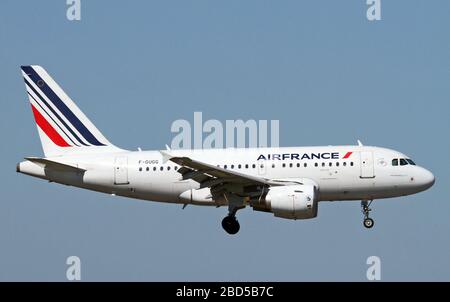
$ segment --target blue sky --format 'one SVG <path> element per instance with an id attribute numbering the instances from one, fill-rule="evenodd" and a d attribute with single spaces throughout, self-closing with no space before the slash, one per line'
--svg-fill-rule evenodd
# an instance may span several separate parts
<path id="1" fill-rule="evenodd" d="M 66 258 L 74 254 L 82 259 L 82 281 L 125 280 L 136 281 L 366 281 L 366 258 L 373 255 L 381 257 L 382 281 L 450 280 L 449 176 L 446 169 L 449 165 L 450 57 L 450 3 L 446 1 L 382 1 L 382 21 L 367 22 L 365 1 L 133 1 L 131 5 L 116 1 L 82 1 L 81 22 L 67 21 L 65 1 L 27 1 L 7 0 L 0 3 L 0 79 L 2 95 L 0 178 L 3 190 L 0 205 L 0 280 L 66 280 Z M 359 202 L 320 203 L 318 219 L 290 222 L 248 209 L 238 212 L 242 232 L 230 238 L 219 225 L 227 209 L 177 206 L 120 198 L 44 182 L 15 173 L 15 164 L 26 156 L 41 156 L 42 152 L 21 76 L 19 65 L 38 64 L 44 66 L 81 108 L 112 142 L 124 148 L 162 149 L 175 135 L 169 131 L 172 122 L 180 118 L 193 121 L 193 111 L 202 111 L 204 119 L 280 120 L 280 146 L 354 144 L 358 138 L 365 144 L 389 147 L 405 153 L 435 174 L 437 181 L 431 190 L 412 196 L 374 202 L 372 216 L 377 223 L 371 231 L 363 229 Z"/>

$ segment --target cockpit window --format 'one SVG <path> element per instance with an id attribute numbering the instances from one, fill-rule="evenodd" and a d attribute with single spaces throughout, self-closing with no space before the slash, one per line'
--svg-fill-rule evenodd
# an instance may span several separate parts
<path id="1" fill-rule="evenodd" d="M 399 166 L 412 165 L 417 165 L 411 159 L 405 158 L 401 158 L 399 159 L 393 159 L 392 162 L 392 166 L 396 166 L 401 165 Z"/>
<path id="2" fill-rule="evenodd" d="M 406 159 L 407 162 L 411 165 L 416 165 L 414 161 L 410 159 Z"/>

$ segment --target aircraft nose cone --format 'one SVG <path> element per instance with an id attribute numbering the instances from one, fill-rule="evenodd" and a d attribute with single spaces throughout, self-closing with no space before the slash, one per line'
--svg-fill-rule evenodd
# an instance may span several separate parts
<path id="1" fill-rule="evenodd" d="M 422 170 L 420 174 L 420 184 L 423 188 L 425 190 L 429 188 L 434 185 L 435 181 L 435 178 L 433 174 L 429 171 L 425 169 Z"/>

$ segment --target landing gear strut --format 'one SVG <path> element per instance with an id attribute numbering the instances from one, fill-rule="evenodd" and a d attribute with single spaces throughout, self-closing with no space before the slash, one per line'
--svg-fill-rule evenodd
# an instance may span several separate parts
<path id="1" fill-rule="evenodd" d="M 236 212 L 240 209 L 245 207 L 241 206 L 229 205 L 229 213 L 222 221 L 222 226 L 223 228 L 228 234 L 232 235 L 237 234 L 240 228 L 240 224 L 236 218 Z"/>
<path id="2" fill-rule="evenodd" d="M 369 217 L 369 213 L 371 210 L 370 206 L 373 200 L 368 201 L 366 200 L 362 200 L 361 203 L 362 211 L 364 215 L 364 218 L 363 223 L 364 227 L 368 228 L 368 229 L 372 228 L 374 224 L 374 220 Z"/>

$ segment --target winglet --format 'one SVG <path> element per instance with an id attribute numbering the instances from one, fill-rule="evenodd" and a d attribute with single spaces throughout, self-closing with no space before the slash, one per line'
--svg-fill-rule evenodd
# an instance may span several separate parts
<path id="1" fill-rule="evenodd" d="M 362 142 L 358 139 L 357 141 L 358 145 L 359 146 L 363 146 Z"/>

